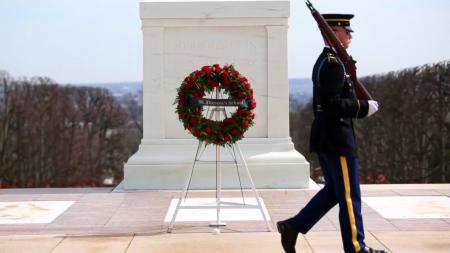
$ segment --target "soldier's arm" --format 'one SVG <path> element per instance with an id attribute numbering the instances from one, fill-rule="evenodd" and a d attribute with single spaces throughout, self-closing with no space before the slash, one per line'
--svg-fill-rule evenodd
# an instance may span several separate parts
<path id="1" fill-rule="evenodd" d="M 361 118 L 367 116 L 369 106 L 367 100 L 358 100 L 354 97 L 350 98 L 341 98 L 341 93 L 344 86 L 344 75 L 345 73 L 343 65 L 335 59 L 327 59 L 319 73 L 320 91 L 321 102 L 325 113 L 330 114 L 336 117 L 344 117 Z"/>

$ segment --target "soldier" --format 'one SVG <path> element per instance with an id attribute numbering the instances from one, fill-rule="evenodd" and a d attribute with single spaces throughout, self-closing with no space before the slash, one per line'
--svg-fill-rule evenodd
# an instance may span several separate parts
<path id="1" fill-rule="evenodd" d="M 311 130 L 310 143 L 310 151 L 317 153 L 325 180 L 325 185 L 296 216 L 277 223 L 278 230 L 281 235 L 281 243 L 286 253 L 295 253 L 295 246 L 298 233 L 306 234 L 334 205 L 339 204 L 339 219 L 344 251 L 348 253 L 387 253 L 383 250 L 375 250 L 366 246 L 364 239 L 364 234 L 361 210 L 361 200 L 358 171 L 358 163 L 352 118 L 362 118 L 370 116 L 378 110 L 378 102 L 371 100 L 358 100 L 353 90 L 352 84 L 343 64 L 332 47 L 325 41 L 325 47 L 315 63 L 312 76 L 313 84 L 313 108 L 315 116 Z M 355 15 L 347 14 L 324 14 L 323 16 L 345 48 L 348 48 L 352 38 L 352 30 L 350 26 L 350 20 Z"/>

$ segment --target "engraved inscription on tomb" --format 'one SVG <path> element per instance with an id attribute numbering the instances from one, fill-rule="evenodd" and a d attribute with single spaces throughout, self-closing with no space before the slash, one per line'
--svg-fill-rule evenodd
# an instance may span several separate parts
<path id="1" fill-rule="evenodd" d="M 188 39 L 177 39 L 168 43 L 167 46 L 168 49 L 173 52 L 203 52 L 218 51 L 218 50 L 222 51 L 247 52 L 256 51 L 257 47 L 256 42 L 252 41 L 246 41 L 242 42 L 234 40 L 226 39 L 228 40 L 203 40 L 195 38 Z"/>

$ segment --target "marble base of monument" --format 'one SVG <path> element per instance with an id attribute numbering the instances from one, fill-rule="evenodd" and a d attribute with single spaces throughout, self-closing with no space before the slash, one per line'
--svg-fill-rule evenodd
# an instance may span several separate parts
<path id="1" fill-rule="evenodd" d="M 187 175 L 192 167 L 195 154 L 199 141 L 192 139 L 176 139 L 172 140 L 162 139 L 143 141 L 138 152 L 131 157 L 125 165 L 123 186 L 124 190 L 146 189 L 151 190 L 180 190 L 184 185 Z M 249 169 L 257 188 L 309 188 L 309 164 L 300 153 L 295 150 L 290 138 L 248 138 L 239 142 L 240 146 L 248 164 Z M 196 164 L 191 184 L 189 189 L 216 189 L 215 145 L 211 145 L 206 148 L 201 158 L 201 162 Z M 232 157 L 227 149 L 221 147 L 222 173 L 222 189 L 239 189 L 240 185 L 237 170 Z M 243 163 L 239 162 L 239 174 L 244 188 L 250 188 L 249 180 L 245 176 Z"/>

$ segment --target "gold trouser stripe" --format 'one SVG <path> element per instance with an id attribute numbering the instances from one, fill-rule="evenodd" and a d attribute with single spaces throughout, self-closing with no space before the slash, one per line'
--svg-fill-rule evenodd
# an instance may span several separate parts
<path id="1" fill-rule="evenodd" d="M 350 183 L 349 179 L 348 168 L 346 158 L 345 156 L 341 156 L 340 159 L 341 167 L 343 176 L 345 191 L 345 198 L 347 205 L 350 224 L 352 237 L 352 242 L 354 246 L 355 250 L 355 252 L 359 252 L 360 250 L 360 246 L 358 241 L 357 240 L 357 232 L 355 218 L 354 214 L 352 201 L 350 191 Z"/>

